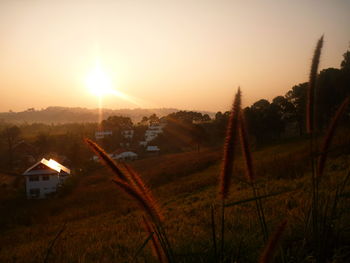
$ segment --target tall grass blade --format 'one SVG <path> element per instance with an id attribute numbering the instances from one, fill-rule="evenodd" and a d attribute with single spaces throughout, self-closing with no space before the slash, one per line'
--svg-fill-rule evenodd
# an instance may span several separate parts
<path id="1" fill-rule="evenodd" d="M 160 210 L 158 203 L 150 190 L 145 184 L 141 178 L 141 176 L 129 165 L 125 163 L 123 163 L 124 166 L 127 171 L 127 174 L 128 180 L 134 187 L 142 195 L 144 199 L 148 201 L 157 212 L 157 213 L 162 220 L 163 217 L 161 213 Z"/>
<path id="2" fill-rule="evenodd" d="M 265 195 L 258 196 L 242 200 L 225 204 L 225 207 L 230 207 L 247 203 L 261 199 L 269 198 L 270 197 L 280 195 L 289 192 L 293 190 L 288 190 L 286 191 L 278 192 Z"/>
<path id="3" fill-rule="evenodd" d="M 211 224 L 212 232 L 213 246 L 215 262 L 217 262 L 217 250 L 216 233 L 215 216 L 214 208 L 215 207 L 211 206 Z"/>
<path id="4" fill-rule="evenodd" d="M 162 247 L 165 254 L 166 258 L 168 262 L 174 262 L 174 256 L 173 251 L 171 247 L 165 231 L 162 225 L 160 224 L 155 224 L 154 226 L 155 232 L 160 243 Z"/>
<path id="5" fill-rule="evenodd" d="M 245 161 L 246 170 L 246 174 L 248 179 L 251 183 L 253 183 L 255 179 L 254 173 L 252 156 L 249 143 L 244 116 L 242 112 L 240 112 L 240 126 L 239 124 L 240 129 L 240 133 L 241 145 Z"/>
<path id="6" fill-rule="evenodd" d="M 119 178 L 120 179 L 124 181 L 127 181 L 127 178 L 120 168 L 118 166 L 98 144 L 87 138 L 84 139 L 84 140 L 87 145 L 99 156 L 103 163 L 111 169 Z"/>
<path id="7" fill-rule="evenodd" d="M 150 240 L 153 238 L 154 232 L 151 232 L 147 237 L 140 247 L 137 250 L 135 254 L 132 259 L 132 262 L 136 262 L 134 261 L 136 260 L 138 256 L 142 251 Z"/>
<path id="8" fill-rule="evenodd" d="M 331 142 L 333 138 L 340 119 L 343 115 L 349 105 L 350 101 L 350 97 L 347 97 L 342 103 L 339 107 L 329 127 L 326 135 L 323 142 L 321 150 L 321 154 L 318 161 L 318 177 L 319 177 L 323 175 L 326 162 L 329 149 Z"/>
<path id="9" fill-rule="evenodd" d="M 161 263 L 165 262 L 165 260 L 163 260 L 163 257 L 161 251 L 161 246 L 159 241 L 158 238 L 153 235 L 153 234 L 155 231 L 154 230 L 149 223 L 145 217 L 143 217 L 143 221 L 146 231 L 150 234 L 152 234 L 151 238 L 152 244 L 152 249 L 154 256 L 156 256 Z"/>
<path id="10" fill-rule="evenodd" d="M 127 183 L 126 182 L 116 178 L 112 180 L 117 186 L 134 199 L 138 202 L 140 206 L 146 213 L 155 223 L 159 223 L 161 222 L 161 218 L 159 214 L 158 215 L 158 210 L 147 200 L 142 196 L 142 194 Z"/>
<path id="11" fill-rule="evenodd" d="M 259 260 L 259 263 L 265 263 L 272 262 L 273 256 L 275 252 L 276 248 L 281 237 L 286 228 L 287 224 L 287 220 L 284 220 L 278 227 L 271 237 L 269 239 Z"/>
<path id="12" fill-rule="evenodd" d="M 252 189 L 255 199 L 257 211 L 258 216 L 262 231 L 264 239 L 264 241 L 266 241 L 268 235 L 266 222 L 263 207 L 261 201 L 262 200 L 258 198 L 259 194 L 255 184 L 255 180 L 252 155 L 250 148 L 244 117 L 244 116 L 241 110 L 240 115 L 239 126 L 240 134 L 240 138 L 241 146 L 245 162 L 246 171 L 246 175 L 251 184 Z"/>
<path id="13" fill-rule="evenodd" d="M 43 261 L 45 263 L 47 263 L 50 255 L 52 252 L 52 248 L 53 250 L 54 245 L 63 232 L 66 230 L 66 222 L 65 222 L 57 233 L 53 240 L 51 242 L 46 252 L 45 257 Z"/>

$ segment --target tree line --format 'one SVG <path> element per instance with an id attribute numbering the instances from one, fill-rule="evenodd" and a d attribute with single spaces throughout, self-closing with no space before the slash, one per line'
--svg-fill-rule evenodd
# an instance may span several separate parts
<path id="1" fill-rule="evenodd" d="M 122 146 L 141 152 L 143 148 L 138 143 L 144 139 L 144 134 L 149 124 L 166 123 L 162 133 L 151 143 L 160 147 L 163 153 L 194 150 L 200 151 L 202 147 L 210 147 L 222 145 L 228 118 L 229 112 L 217 112 L 213 118 L 206 114 L 193 111 L 177 111 L 161 117 L 154 114 L 143 117 L 139 123 L 133 123 L 130 117 L 120 116 L 111 116 L 99 123 L 43 124 L 39 123 L 15 125 L 8 124 L 4 122 L 0 123 L 0 170 L 11 170 L 22 169 L 33 160 L 24 160 L 19 151 L 32 153 L 34 160 L 48 153 L 65 156 L 71 166 L 78 167 L 91 158 L 91 154 L 82 142 L 83 137 L 93 138 L 96 130 L 113 130 L 113 135 L 103 139 L 99 142 L 107 151 L 112 151 Z M 277 96 L 270 102 L 265 99 L 259 100 L 243 110 L 250 135 L 256 145 L 266 144 L 287 136 L 300 136 L 304 134 L 307 90 L 308 82 L 293 86 L 284 96 Z M 350 50 L 344 53 L 340 68 L 328 68 L 321 71 L 318 75 L 316 101 L 315 105 L 317 114 L 316 119 L 317 128 L 320 132 L 329 122 L 335 111 L 345 97 L 350 95 Z M 132 139 L 125 139 L 120 132 L 126 129 L 134 129 L 134 135 Z M 346 116 L 348 122 L 350 117 L 349 112 Z"/>

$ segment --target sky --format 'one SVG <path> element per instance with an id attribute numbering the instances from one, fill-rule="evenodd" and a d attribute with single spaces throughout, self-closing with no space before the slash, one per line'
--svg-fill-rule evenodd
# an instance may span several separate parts
<path id="1" fill-rule="evenodd" d="M 110 109 L 129 108 L 175 108 L 189 110 L 227 111 L 239 85 L 242 89 L 244 106 L 263 98 L 270 100 L 279 95 L 283 95 L 294 85 L 307 81 L 313 50 L 319 37 L 324 34 L 325 40 L 320 68 L 339 67 L 344 53 L 349 49 L 350 37 L 350 1 L 346 0 L 278 0 L 176 0 L 109 0 L 0 0 L 0 111 L 22 111 L 33 107 L 37 109 L 56 106 L 96 108 L 100 105 Z M 102 84 L 108 81 L 109 89 L 115 90 L 101 97 L 92 92 L 89 83 L 97 68 L 103 76 Z"/>

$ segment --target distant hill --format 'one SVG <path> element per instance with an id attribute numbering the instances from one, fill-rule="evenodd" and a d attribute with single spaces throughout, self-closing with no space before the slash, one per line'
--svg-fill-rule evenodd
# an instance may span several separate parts
<path id="1" fill-rule="evenodd" d="M 62 123 L 85 122 L 97 122 L 99 109 L 91 109 L 75 107 L 74 108 L 66 107 L 61 107 L 53 106 L 45 109 L 40 110 L 36 110 L 32 108 L 25 111 L 19 112 L 4 112 L 0 113 L 0 122 L 21 123 Z M 108 109 L 103 109 L 103 120 L 113 115 L 126 116 L 131 118 L 134 123 L 139 122 L 143 116 L 150 116 L 151 114 L 155 114 L 160 117 L 165 116 L 171 113 L 179 111 L 178 109 L 172 108 L 166 108 L 144 109 L 139 108 L 135 109 L 120 109 L 116 110 Z M 202 112 L 200 113 L 206 113 L 211 116 L 214 115 L 210 112 Z"/>

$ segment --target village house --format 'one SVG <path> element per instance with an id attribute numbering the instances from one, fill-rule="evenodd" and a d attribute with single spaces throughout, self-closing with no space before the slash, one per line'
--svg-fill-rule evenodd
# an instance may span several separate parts
<path id="1" fill-rule="evenodd" d="M 147 146 L 149 142 L 150 142 L 156 138 L 159 134 L 163 133 L 163 129 L 165 125 L 164 123 L 151 123 L 148 128 L 145 132 L 145 140 L 139 142 L 139 145 L 143 146 Z"/>
<path id="2" fill-rule="evenodd" d="M 95 134 L 95 138 L 98 139 L 102 139 L 108 136 L 110 136 L 114 133 L 111 131 L 96 131 Z"/>
<path id="3" fill-rule="evenodd" d="M 136 152 L 129 151 L 122 149 L 118 149 L 113 152 L 108 154 L 109 157 L 115 160 L 126 161 L 132 161 L 138 159 L 138 154 L 134 153 Z M 96 155 L 94 155 L 93 158 L 94 161 L 98 161 L 99 159 L 100 158 Z"/>
<path id="4" fill-rule="evenodd" d="M 25 176 L 26 186 L 26 193 L 28 199 L 38 199 L 47 197 L 51 193 L 56 192 L 59 186 L 60 187 L 71 173 L 69 169 L 52 159 L 48 160 L 44 158 L 26 170 L 23 174 Z"/>
<path id="5" fill-rule="evenodd" d="M 151 156 L 156 155 L 158 155 L 160 151 L 160 148 L 157 146 L 147 146 L 146 150 L 147 154 Z"/>
<path id="6" fill-rule="evenodd" d="M 136 160 L 138 157 L 139 156 L 135 153 L 130 151 L 127 151 L 123 152 L 117 155 L 116 159 L 121 160 L 127 161 L 128 160 Z"/>
<path id="7" fill-rule="evenodd" d="M 124 130 L 121 132 L 122 136 L 126 139 L 132 139 L 134 134 L 134 130 L 130 129 L 126 130 Z"/>

